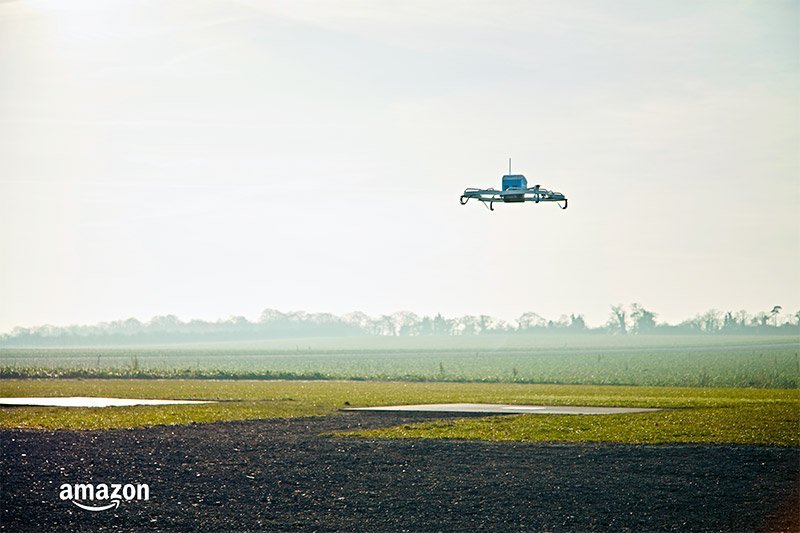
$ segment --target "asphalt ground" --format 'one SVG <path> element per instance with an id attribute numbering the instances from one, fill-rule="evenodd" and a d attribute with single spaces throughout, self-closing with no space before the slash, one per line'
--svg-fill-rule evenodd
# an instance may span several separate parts
<path id="1" fill-rule="evenodd" d="M 207 531 L 267 530 L 272 531 L 671 531 L 755 531 L 798 530 L 800 448 L 717 445 L 654 445 L 500 443 L 430 440 L 372 440 L 326 436 L 333 430 L 383 426 L 451 416 L 439 413 L 350 412 L 335 416 L 156 427 L 131 430 L 85 431 L 0 430 L 0 531 L 144 530 Z M 90 513 L 59 497 L 59 487 L 66 483 L 149 484 L 149 500 L 122 501 L 118 508 Z"/>

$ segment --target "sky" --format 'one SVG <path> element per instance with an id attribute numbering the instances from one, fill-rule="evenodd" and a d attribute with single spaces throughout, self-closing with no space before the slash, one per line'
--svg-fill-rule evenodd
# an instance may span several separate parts
<path id="1" fill-rule="evenodd" d="M 637 302 L 657 313 L 659 321 L 677 322 L 710 309 L 797 312 L 800 301 L 800 3 L 772 1 L 436 1 L 372 1 L 142 0 L 50 1 L 0 1 L 0 333 L 18 326 L 63 325 L 174 314 L 182 319 L 257 318 L 263 308 L 341 313 L 358 310 L 377 315 L 406 309 L 421 314 L 487 314 L 510 320 L 529 310 L 549 318 L 580 312 L 591 326 L 606 322 L 611 304 Z M 499 187 L 510 156 L 514 172 L 570 198 L 567 211 L 549 205 L 500 205 L 492 213 L 479 204 L 458 205 L 465 187 Z"/>

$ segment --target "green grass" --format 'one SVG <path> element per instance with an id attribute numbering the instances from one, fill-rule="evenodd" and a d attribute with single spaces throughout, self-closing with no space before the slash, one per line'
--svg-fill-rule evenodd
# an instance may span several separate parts
<path id="1" fill-rule="evenodd" d="M 578 416 L 552 415 L 521 415 L 422 423 L 348 434 L 372 438 L 439 438 L 508 441 L 620 442 L 635 443 L 700 442 L 800 446 L 800 394 L 799 390 L 506 384 L 313 381 L 115 380 L 0 380 L 0 396 L 98 396 L 221 400 L 216 404 L 93 408 L 22 407 L 0 408 L 0 427 L 55 429 L 100 429 L 334 414 L 347 402 L 353 406 L 456 402 L 661 407 L 663 411 L 642 414 Z"/>
<path id="2" fill-rule="evenodd" d="M 708 336 L 493 335 L 472 337 L 400 337 L 278 340 L 270 341 L 153 347 L 71 348 L 0 348 L 0 378 L 39 377 L 97 378 L 309 379 L 521 383 L 717 387 L 797 388 L 800 384 L 800 338 L 787 336 Z"/>
<path id="3" fill-rule="evenodd" d="M 341 434 L 366 438 L 423 438 L 496 441 L 503 442 L 519 441 L 530 442 L 607 442 L 637 444 L 700 443 L 800 446 L 800 406 L 795 402 L 730 407 L 685 409 L 626 415 L 517 415 L 429 422 Z"/>

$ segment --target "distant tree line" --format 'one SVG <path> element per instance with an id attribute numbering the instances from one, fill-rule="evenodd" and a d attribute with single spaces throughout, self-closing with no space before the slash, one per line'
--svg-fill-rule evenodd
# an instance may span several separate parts
<path id="1" fill-rule="evenodd" d="M 634 303 L 627 309 L 622 305 L 611 306 L 611 314 L 605 326 L 606 331 L 616 334 L 641 334 L 666 333 L 689 334 L 697 333 L 706 334 L 798 334 L 800 330 L 800 310 L 790 316 L 782 314 L 782 307 L 777 305 L 767 312 L 760 312 L 752 315 L 743 310 L 723 312 L 713 309 L 675 325 L 655 322 L 657 315 L 639 304 Z"/>
<path id="2" fill-rule="evenodd" d="M 16 328 L 9 333 L 0 336 L 0 347 L 141 344 L 188 342 L 211 342 L 310 337 L 381 336 L 445 336 L 511 334 L 605 334 L 628 335 L 671 334 L 725 335 L 760 334 L 800 334 L 800 311 L 788 316 L 781 313 L 781 306 L 775 306 L 769 311 L 751 314 L 745 311 L 727 312 L 712 310 L 677 324 L 658 323 L 654 312 L 636 303 L 629 306 L 613 305 L 606 324 L 593 328 L 588 326 L 580 314 L 563 315 L 556 320 L 550 320 L 532 312 L 525 313 L 513 321 L 504 321 L 485 315 L 448 318 L 441 315 L 423 316 L 404 311 L 373 318 L 359 311 L 339 316 L 327 313 L 283 312 L 267 308 L 255 323 L 241 316 L 215 321 L 191 320 L 185 323 L 173 315 L 157 316 L 144 323 L 134 318 L 91 325 L 77 325 L 62 327 L 47 325 L 28 328 Z"/>

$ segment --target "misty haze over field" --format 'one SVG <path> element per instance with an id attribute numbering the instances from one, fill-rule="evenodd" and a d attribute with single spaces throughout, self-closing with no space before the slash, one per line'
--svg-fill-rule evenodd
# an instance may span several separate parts
<path id="1" fill-rule="evenodd" d="M 781 306 L 774 306 L 770 311 L 751 314 L 745 311 L 727 312 L 712 310 L 674 325 L 656 322 L 657 314 L 636 303 L 628 307 L 620 305 L 612 306 L 610 316 L 605 324 L 593 327 L 587 325 L 582 315 L 565 315 L 551 321 L 530 311 L 513 321 L 505 321 L 487 315 L 454 317 L 434 316 L 420 316 L 411 312 L 399 312 L 374 318 L 358 311 L 339 316 L 330 313 L 282 312 L 272 309 L 264 310 L 257 321 L 252 322 L 241 316 L 211 322 L 200 320 L 181 321 L 176 315 L 158 316 L 144 323 L 134 318 L 92 325 L 62 327 L 48 326 L 18 328 L 0 337 L 0 347 L 27 346 L 51 346 L 91 344 L 124 344 L 178 342 L 207 342 L 291 338 L 370 336 L 459 336 L 511 334 L 548 334 L 679 335 L 704 334 L 751 335 L 800 335 L 800 310 L 793 315 L 781 314 Z"/>

